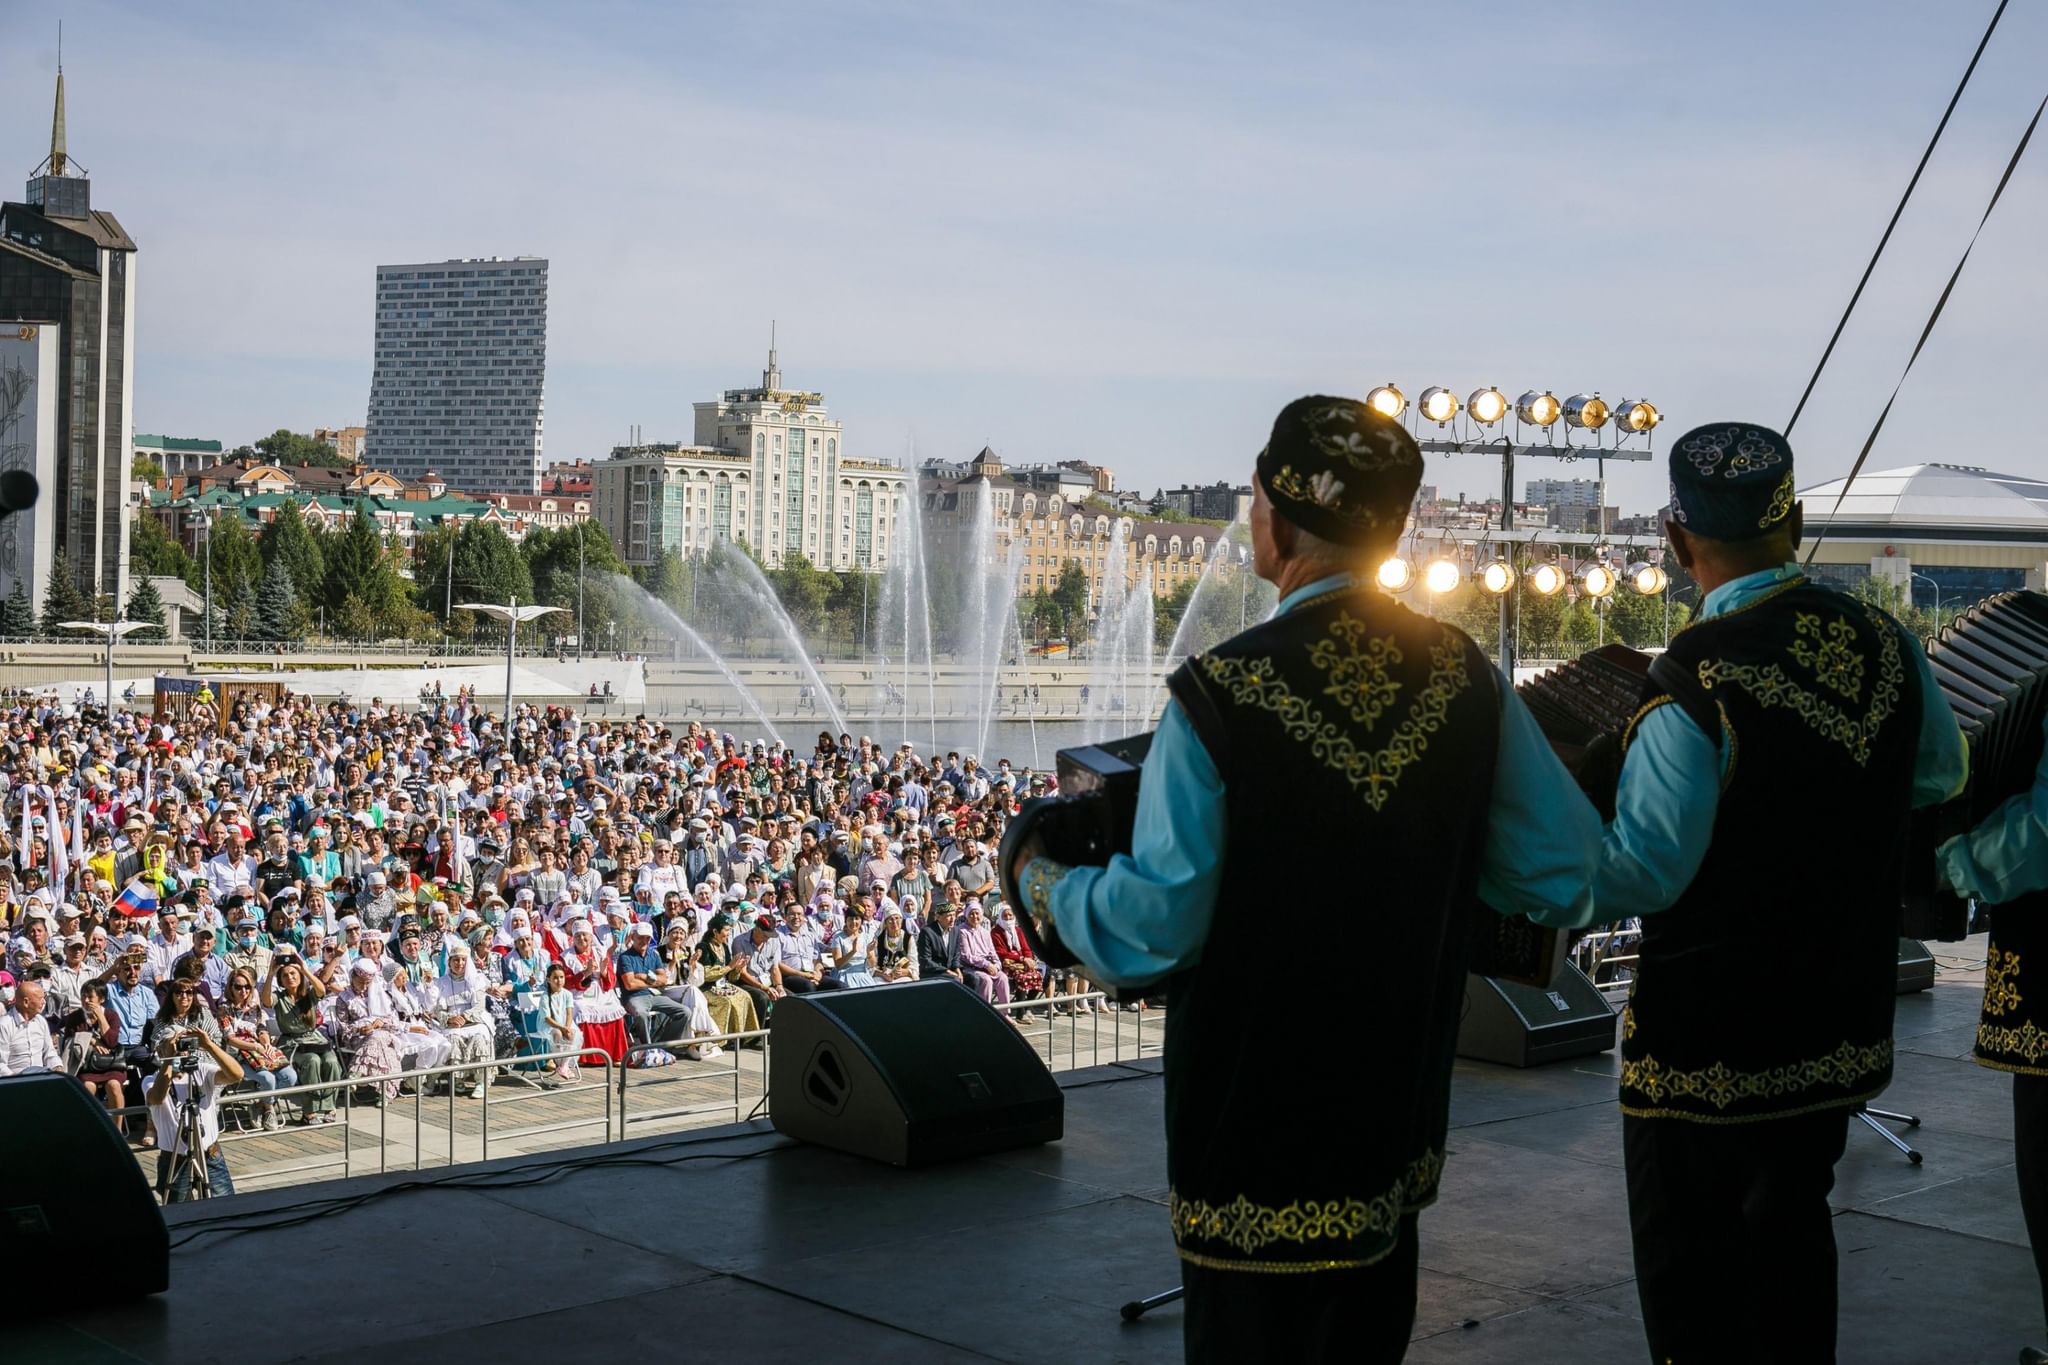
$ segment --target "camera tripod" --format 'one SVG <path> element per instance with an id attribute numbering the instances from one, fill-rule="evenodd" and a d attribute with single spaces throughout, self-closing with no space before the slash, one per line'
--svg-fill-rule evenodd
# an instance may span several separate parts
<path id="1" fill-rule="evenodd" d="M 203 1112 L 196 1072 L 187 1072 L 187 1095 L 179 1104 L 176 1125 L 179 1151 L 161 1153 L 156 1191 L 160 1202 L 167 1203 L 181 1173 L 189 1175 L 188 1199 L 201 1200 L 212 1197 L 202 1122 Z"/>

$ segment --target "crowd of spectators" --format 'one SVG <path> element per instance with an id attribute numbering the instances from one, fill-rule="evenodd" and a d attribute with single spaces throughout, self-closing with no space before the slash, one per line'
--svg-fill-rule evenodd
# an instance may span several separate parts
<path id="1" fill-rule="evenodd" d="M 335 1122 L 335 1088 L 267 1101 L 278 1088 L 348 1081 L 367 1104 L 395 1097 L 405 1070 L 461 1067 L 434 1085 L 471 1098 L 489 1083 L 566 1086 L 594 1056 L 639 1066 L 754 1046 L 784 996 L 948 975 L 1026 1023 L 1036 1002 L 1086 985 L 1052 978 L 1032 957 L 999 891 L 992 858 L 1005 821 L 1025 797 L 1047 792 L 1046 775 L 820 732 L 809 751 L 645 719 L 594 720 L 563 706 L 520 706 L 507 723 L 463 693 L 413 710 L 383 703 L 241 700 L 224 715 L 204 689 L 190 715 L 172 720 L 15 693 L 0 710 L 0 906 L 6 924 L 0 1075 L 42 1068 L 68 1072 L 112 1108 L 141 1107 L 176 1033 L 197 1031 L 235 1097 L 219 1120 L 228 1130 Z M 138 1112 L 124 1126 L 138 1148 L 164 1140 Z"/>

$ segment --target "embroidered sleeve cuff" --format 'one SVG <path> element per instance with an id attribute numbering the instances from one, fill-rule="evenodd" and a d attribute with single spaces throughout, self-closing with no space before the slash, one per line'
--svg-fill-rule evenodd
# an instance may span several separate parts
<path id="1" fill-rule="evenodd" d="M 1049 922 L 1052 914 L 1051 901 L 1053 890 L 1073 869 L 1044 856 L 1031 858 L 1026 865 L 1020 881 L 1021 893 L 1027 914 L 1040 923 Z"/>

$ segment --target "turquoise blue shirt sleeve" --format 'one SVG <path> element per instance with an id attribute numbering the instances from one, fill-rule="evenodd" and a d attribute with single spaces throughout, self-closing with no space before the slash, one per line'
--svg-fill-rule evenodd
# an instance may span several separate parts
<path id="1" fill-rule="evenodd" d="M 1945 842 L 1937 852 L 1938 865 L 1949 883 L 1959 892 L 1995 906 L 2029 892 L 2048 889 L 2048 754 L 2044 754 L 2029 791 L 2006 801 L 1968 833 Z"/>
<path id="2" fill-rule="evenodd" d="M 1601 840 L 1600 818 L 1542 734 L 1528 708 L 1503 679 L 1500 733 L 1487 837 L 1479 873 L 1479 897 L 1498 913 L 1591 918 L 1594 904 L 1593 876 Z"/>
<path id="3" fill-rule="evenodd" d="M 1089 968 L 1101 984 L 1120 986 L 1148 983 L 1197 963 L 1209 932 L 1225 849 L 1226 811 L 1222 778 L 1177 703 L 1169 700 L 1144 762 L 1131 853 L 1116 855 L 1107 867 L 1077 867 L 1066 871 L 1052 887 L 1048 903 L 1060 938 Z"/>

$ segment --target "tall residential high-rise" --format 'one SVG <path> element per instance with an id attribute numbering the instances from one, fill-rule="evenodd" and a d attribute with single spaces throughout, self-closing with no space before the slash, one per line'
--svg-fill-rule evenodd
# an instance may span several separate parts
<path id="1" fill-rule="evenodd" d="M 534 492 L 542 469 L 543 394 L 545 373 L 548 261 L 534 256 L 378 266 L 376 274 L 375 353 L 364 461 L 412 480 L 435 471 L 453 487 L 474 492 Z"/>
<path id="2" fill-rule="evenodd" d="M 135 243 L 111 214 L 91 209 L 90 181 L 67 153 L 62 68 L 57 77 L 50 152 L 28 180 L 25 201 L 0 203 L 0 469 L 25 469 L 37 476 L 42 492 L 36 508 L 0 521 L 0 596 L 23 579 L 39 611 L 53 558 L 62 557 L 82 593 L 126 601 L 129 528 L 126 503 L 133 435 Z"/>
<path id="3" fill-rule="evenodd" d="M 1525 500 L 1528 504 L 1545 506 L 1549 511 L 1550 527 L 1570 531 L 1600 531 L 1603 526 L 1605 491 L 1604 479 L 1576 479 L 1530 479 L 1525 484 Z"/>

